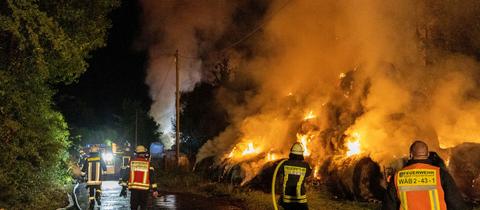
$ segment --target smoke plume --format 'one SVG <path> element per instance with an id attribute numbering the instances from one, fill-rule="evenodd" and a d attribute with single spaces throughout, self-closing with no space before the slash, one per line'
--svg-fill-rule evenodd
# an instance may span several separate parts
<path id="1" fill-rule="evenodd" d="M 421 0 L 387 0 L 249 1 L 172 1 L 143 0 L 144 20 L 144 35 L 142 40 L 149 48 L 149 64 L 147 80 L 153 102 L 150 113 L 161 126 L 162 131 L 169 136 L 174 115 L 174 69 L 173 52 L 179 48 L 180 59 L 181 91 L 190 91 L 198 81 L 207 80 L 203 69 L 205 62 L 211 62 L 209 54 L 221 52 L 226 43 L 241 43 L 228 50 L 232 72 L 227 83 L 219 86 L 216 99 L 227 111 L 230 124 L 220 135 L 204 144 L 197 155 L 197 161 L 214 156 L 217 164 L 230 167 L 239 163 L 244 169 L 246 179 L 252 178 L 265 163 L 288 155 L 291 144 L 297 141 L 304 143 L 308 162 L 316 166 L 333 156 L 346 158 L 351 155 L 368 156 L 382 164 L 387 164 L 393 159 L 407 155 L 409 146 L 414 139 L 424 139 L 433 150 L 445 155 L 446 149 L 467 142 L 480 142 L 480 96 L 479 91 L 480 66 L 476 55 L 480 48 L 480 2 L 475 0 Z M 259 8 L 245 6 L 245 2 L 259 2 Z M 246 22 L 257 22 L 256 27 L 248 28 Z M 168 148 L 173 143 L 168 139 L 165 144 Z M 259 11 L 244 12 L 253 8 Z M 261 9 L 266 4 L 266 13 Z"/>
<path id="2" fill-rule="evenodd" d="M 265 24 L 261 33 L 254 34 L 256 42 L 249 46 L 254 55 L 240 56 L 235 74 L 237 83 L 243 83 L 247 80 L 256 84 L 254 89 L 222 87 L 218 94 L 218 99 L 228 112 L 231 124 L 224 132 L 204 145 L 197 155 L 197 162 L 209 156 L 216 156 L 218 162 L 237 163 L 253 159 L 245 153 L 253 145 L 256 158 L 267 158 L 267 153 L 286 157 L 292 143 L 306 136 L 305 144 L 311 153 L 310 160 L 314 165 L 332 155 L 346 155 L 348 141 L 359 140 L 361 155 L 369 155 L 377 161 L 386 163 L 394 158 L 406 155 L 411 142 L 416 139 L 426 140 L 433 150 L 455 146 L 465 141 L 480 142 L 480 96 L 478 92 L 479 64 L 470 49 L 477 49 L 479 29 L 472 21 L 478 21 L 480 2 L 472 0 L 451 1 L 377 0 L 345 1 L 331 0 L 317 1 L 290 1 L 283 9 L 284 1 L 273 1 L 266 15 Z M 316 116 L 309 118 L 304 115 L 311 112 Z"/>
<path id="3" fill-rule="evenodd" d="M 173 143 L 171 136 L 172 128 L 172 122 L 175 116 L 175 62 L 173 56 L 174 52 L 178 49 L 180 56 L 179 60 L 180 78 L 180 89 L 182 92 L 192 90 L 195 84 L 202 80 L 202 73 L 201 71 L 202 61 L 201 57 L 213 49 L 215 43 L 221 36 L 224 32 L 225 27 L 230 23 L 230 14 L 235 4 L 224 1 L 209 0 L 203 1 L 171 0 L 142 0 L 144 27 L 143 37 L 141 41 L 148 47 L 149 55 L 149 60 L 148 73 L 146 81 L 150 88 L 150 93 L 153 103 L 151 106 L 150 114 L 160 126 L 160 130 L 165 134 L 162 137 L 162 141 L 167 148 L 171 147 Z"/>

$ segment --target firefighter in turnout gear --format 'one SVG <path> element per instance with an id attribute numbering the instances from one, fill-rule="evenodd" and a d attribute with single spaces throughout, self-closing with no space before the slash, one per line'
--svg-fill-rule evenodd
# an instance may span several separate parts
<path id="1" fill-rule="evenodd" d="M 129 166 L 131 158 L 133 155 L 130 149 L 130 144 L 126 142 L 125 147 L 122 155 L 121 164 L 120 176 L 119 181 L 120 185 L 122 185 L 122 189 L 120 195 L 120 196 L 127 197 L 127 180 L 124 181 L 123 178 L 124 177 L 126 176 L 127 171 L 126 171 L 128 166 Z"/>
<path id="2" fill-rule="evenodd" d="M 85 160 L 82 169 L 83 174 L 86 175 L 86 183 L 89 190 L 89 203 L 92 208 L 95 204 L 95 199 L 98 205 L 102 205 L 100 200 L 101 196 L 102 172 L 107 170 L 106 165 L 103 159 L 99 153 L 99 149 L 97 146 L 93 146 L 90 148 L 90 152 L 88 156 Z"/>
<path id="3" fill-rule="evenodd" d="M 310 166 L 304 159 L 303 152 L 304 154 L 304 149 L 303 145 L 299 143 L 295 143 L 292 147 L 290 152 L 289 159 L 281 163 L 279 167 L 279 174 L 283 175 L 283 191 L 281 196 L 279 202 L 282 207 L 287 210 L 307 210 L 308 208 L 305 185 L 305 181 L 311 174 L 312 170 Z"/>
<path id="4" fill-rule="evenodd" d="M 147 151 L 144 146 L 138 145 L 135 150 L 135 157 L 131 160 L 129 165 L 126 169 L 126 172 L 123 178 L 123 183 L 124 189 L 127 185 L 131 193 L 130 201 L 130 205 L 132 210 L 136 210 L 139 206 L 141 210 L 145 210 L 149 205 L 149 199 L 152 194 L 154 198 L 158 196 L 157 187 L 155 180 L 154 168 L 151 166 Z"/>
<path id="5" fill-rule="evenodd" d="M 468 209 L 461 196 L 452 177 L 445 168 L 437 166 L 429 158 L 429 153 L 427 144 L 422 141 L 415 141 L 410 147 L 410 159 L 402 169 L 396 172 L 388 186 L 382 208 L 384 210 L 459 210 Z"/>

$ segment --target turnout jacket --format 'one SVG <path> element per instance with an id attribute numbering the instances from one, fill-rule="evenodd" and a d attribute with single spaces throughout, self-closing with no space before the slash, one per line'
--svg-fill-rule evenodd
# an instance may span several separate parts
<path id="1" fill-rule="evenodd" d="M 280 166 L 279 173 L 283 175 L 283 191 L 281 199 L 281 203 L 307 203 L 305 183 L 306 178 L 310 176 L 312 170 L 308 163 L 302 160 L 289 159 Z"/>
<path id="2" fill-rule="evenodd" d="M 126 169 L 129 165 L 130 161 L 133 156 L 133 153 L 130 151 L 124 151 L 122 155 L 122 160 L 121 169 Z"/>
<path id="3" fill-rule="evenodd" d="M 125 170 L 124 177 L 123 175 L 121 186 L 128 186 L 128 189 L 133 190 L 148 190 L 152 189 L 153 191 L 157 191 L 157 185 L 155 179 L 155 172 L 153 166 L 151 166 L 150 161 L 147 157 L 142 156 L 138 156 L 131 159 L 129 164 Z"/>
<path id="4" fill-rule="evenodd" d="M 123 178 L 127 175 L 124 173 L 127 173 L 126 169 L 129 167 L 130 161 L 133 156 L 133 153 L 130 151 L 124 151 L 121 158 L 121 168 L 120 173 L 119 182 L 122 186 L 126 186 L 126 184 L 128 180 L 123 180 Z"/>
<path id="5" fill-rule="evenodd" d="M 395 173 L 395 176 L 389 182 L 383 203 L 382 210 L 447 210 L 461 210 L 468 209 L 461 196 L 452 177 L 444 167 L 435 166 L 432 161 L 427 159 L 428 160 L 412 160 L 408 161 L 405 167 Z"/>
<path id="6" fill-rule="evenodd" d="M 106 165 L 103 159 L 98 152 L 94 152 L 96 153 L 90 153 L 88 157 L 87 156 L 85 160 L 82 168 L 82 172 L 86 173 L 87 179 L 87 185 L 101 185 L 102 181 L 102 171 L 106 171 L 107 169 Z"/>

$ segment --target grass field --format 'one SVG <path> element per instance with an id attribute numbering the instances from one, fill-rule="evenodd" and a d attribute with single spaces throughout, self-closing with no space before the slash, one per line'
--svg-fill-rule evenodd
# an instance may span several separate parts
<path id="1" fill-rule="evenodd" d="M 260 210 L 273 209 L 271 194 L 249 189 L 245 187 L 234 187 L 231 185 L 223 183 L 213 183 L 203 179 L 195 174 L 187 173 L 161 173 L 159 176 L 158 182 L 160 190 L 170 192 L 193 193 L 208 197 L 219 197 L 229 200 L 233 203 L 241 206 L 246 209 L 253 210 Z M 339 200 L 332 199 L 328 192 L 327 192 L 321 188 L 309 190 L 307 194 L 309 202 L 310 209 L 316 209 L 320 210 L 324 209 L 333 210 L 343 210 L 347 209 L 352 210 L 362 210 L 379 209 L 380 205 L 378 204 Z"/>
<path id="2" fill-rule="evenodd" d="M 224 183 L 211 182 L 191 173 L 180 172 L 172 173 L 167 173 L 163 172 L 158 175 L 158 183 L 161 191 L 173 192 L 190 193 L 197 194 L 202 196 L 220 198 L 227 200 L 237 205 L 249 210 L 262 210 L 273 209 L 271 194 L 244 187 L 237 187 Z M 380 209 L 380 204 L 340 200 L 334 199 L 322 186 L 314 189 L 309 189 L 307 195 L 310 209 L 317 210 L 373 210 Z M 472 210 L 480 210 L 480 207 L 477 207 Z"/>

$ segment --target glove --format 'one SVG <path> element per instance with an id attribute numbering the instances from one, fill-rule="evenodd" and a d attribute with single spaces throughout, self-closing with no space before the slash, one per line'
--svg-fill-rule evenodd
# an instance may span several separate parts
<path id="1" fill-rule="evenodd" d="M 127 196 L 127 187 L 122 187 L 122 189 L 119 196 L 122 197 L 122 196 L 126 198 Z"/>

